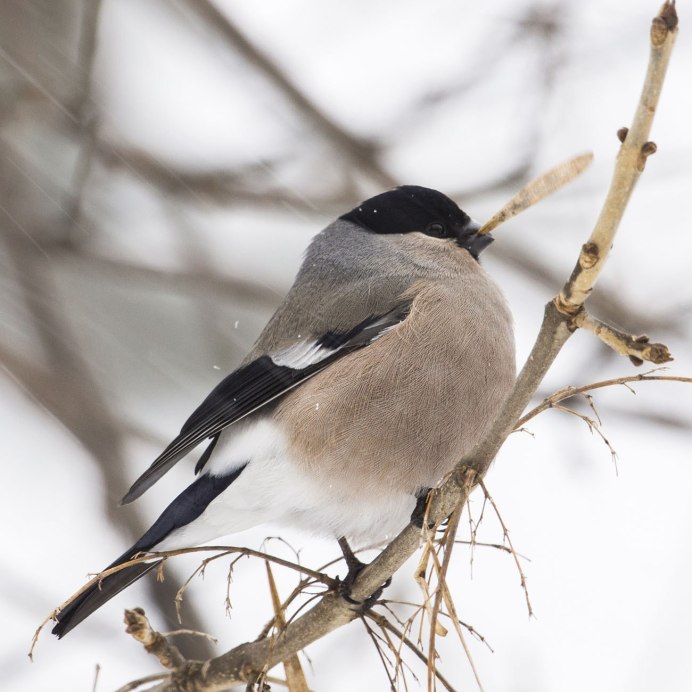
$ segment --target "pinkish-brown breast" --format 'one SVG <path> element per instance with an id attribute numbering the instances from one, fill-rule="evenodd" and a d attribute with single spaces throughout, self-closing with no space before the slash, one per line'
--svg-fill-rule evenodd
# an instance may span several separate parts
<path id="1" fill-rule="evenodd" d="M 420 282 L 410 293 L 415 297 L 409 318 L 367 347 L 342 358 L 286 396 L 278 406 L 277 416 L 287 434 L 289 449 L 293 459 L 330 484 L 339 483 L 347 490 L 376 495 L 382 487 L 411 492 L 436 484 L 475 443 L 495 416 L 515 380 L 515 356 L 510 314 L 501 293 L 481 268 L 445 283 Z"/>

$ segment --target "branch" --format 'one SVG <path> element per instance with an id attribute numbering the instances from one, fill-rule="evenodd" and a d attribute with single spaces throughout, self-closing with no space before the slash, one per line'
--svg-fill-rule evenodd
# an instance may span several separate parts
<path id="1" fill-rule="evenodd" d="M 83 230 L 80 224 L 82 213 L 84 190 L 91 171 L 97 138 L 99 119 L 92 101 L 92 79 L 97 46 L 97 36 L 102 0 L 92 0 L 83 5 L 80 31 L 78 65 L 78 82 L 74 102 L 70 108 L 74 118 L 78 143 L 77 157 L 73 169 L 70 183 L 64 204 L 65 239 L 69 242 L 75 242 L 77 229 Z"/>
<path id="2" fill-rule="evenodd" d="M 356 137 L 337 124 L 296 85 L 272 58 L 255 45 L 238 27 L 209 0 L 188 0 L 186 5 L 211 26 L 256 69 L 260 72 L 287 97 L 294 107 L 316 125 L 326 139 L 334 145 L 343 156 L 354 164 L 359 171 L 368 174 L 378 185 L 388 188 L 395 186 L 396 181 L 377 160 L 372 146 L 367 142 Z"/>
<path id="3" fill-rule="evenodd" d="M 132 610 L 125 610 L 124 619 L 126 626 L 126 632 L 142 644 L 147 652 L 157 657 L 162 666 L 169 669 L 173 669 L 182 665 L 186 660 L 175 646 L 168 641 L 167 637 L 152 628 L 142 608 L 136 608 Z"/>
<path id="4" fill-rule="evenodd" d="M 641 366 L 645 360 L 656 364 L 662 364 L 673 360 L 673 359 L 666 345 L 659 343 L 650 343 L 648 335 L 634 336 L 621 331 L 590 315 L 584 309 L 575 316 L 573 321 L 574 325 L 588 330 L 598 337 L 606 344 L 619 354 L 628 356 L 634 365 Z"/>
<path id="5" fill-rule="evenodd" d="M 572 274 L 555 301 L 561 313 L 575 315 L 580 310 L 591 291 L 606 262 L 619 225 L 634 187 L 644 169 L 647 157 L 655 152 L 656 146 L 648 140 L 667 68 L 677 33 L 678 20 L 674 2 L 666 1 L 652 23 L 650 35 L 650 56 L 646 77 L 630 130 L 623 128 L 617 133 L 622 143 L 607 196 L 596 224 L 588 241 L 584 245 Z"/>
<path id="6" fill-rule="evenodd" d="M 556 392 L 552 395 L 546 398 L 542 403 L 531 410 L 523 416 L 516 422 L 515 430 L 518 430 L 522 427 L 530 420 L 534 418 L 540 413 L 571 397 L 597 389 L 620 384 L 626 386 L 630 383 L 645 381 L 661 381 L 678 382 L 692 384 L 692 377 L 653 375 L 649 373 L 616 378 L 593 383 L 579 387 L 567 387 Z"/>

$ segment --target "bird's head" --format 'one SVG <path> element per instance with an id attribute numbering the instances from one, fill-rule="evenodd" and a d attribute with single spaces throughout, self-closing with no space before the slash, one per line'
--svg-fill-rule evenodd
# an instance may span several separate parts
<path id="1" fill-rule="evenodd" d="M 410 185 L 403 185 L 368 199 L 341 217 L 374 233 L 383 234 L 397 234 L 420 233 L 433 238 L 452 241 L 464 248 L 477 260 L 479 255 L 493 240 L 490 234 L 478 235 L 480 225 L 469 217 L 455 202 L 441 192 L 425 187 Z"/>

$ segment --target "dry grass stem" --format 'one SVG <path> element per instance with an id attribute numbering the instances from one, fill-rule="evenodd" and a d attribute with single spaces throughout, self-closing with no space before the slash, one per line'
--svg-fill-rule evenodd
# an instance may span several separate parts
<path id="1" fill-rule="evenodd" d="M 450 517 L 443 537 L 440 542 L 443 553 L 443 560 L 437 575 L 437 585 L 432 610 L 430 614 L 431 620 L 430 624 L 429 647 L 428 688 L 432 690 L 434 682 L 433 676 L 436 663 L 436 652 L 435 639 L 438 633 L 438 618 L 443 598 L 443 591 L 446 587 L 446 577 L 451 559 L 455 539 L 459 524 L 463 506 L 458 506 Z"/>
<path id="2" fill-rule="evenodd" d="M 297 653 L 283 661 L 284 668 L 286 676 L 286 683 L 290 692 L 309 692 L 308 684 Z M 278 636 L 285 628 L 286 624 L 285 611 L 281 602 L 271 568 L 270 563 L 265 561 L 272 605 L 274 612 L 274 621 Z"/>
<path id="3" fill-rule="evenodd" d="M 477 669 L 470 650 L 460 627 L 460 622 L 450 593 L 446 582 L 443 578 L 438 585 L 441 592 L 450 617 L 472 671 L 475 680 L 480 692 L 485 692 Z M 442 566 L 439 562 L 437 554 L 433 552 L 432 557 L 438 574 L 442 571 Z M 429 657 L 432 656 L 432 652 Z"/>

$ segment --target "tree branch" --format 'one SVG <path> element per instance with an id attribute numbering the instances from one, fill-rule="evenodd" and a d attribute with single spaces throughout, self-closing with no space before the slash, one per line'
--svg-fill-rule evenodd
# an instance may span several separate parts
<path id="1" fill-rule="evenodd" d="M 352 161 L 358 170 L 367 174 L 380 186 L 393 187 L 397 182 L 377 160 L 372 145 L 356 137 L 337 124 L 296 85 L 271 57 L 258 48 L 238 27 L 209 0 L 187 0 L 186 5 L 211 26 L 256 69 L 269 79 L 289 100 L 298 110 L 316 125 L 328 141 L 332 143 L 347 160 Z"/>
<path id="2" fill-rule="evenodd" d="M 674 2 L 667 1 L 653 20 L 650 35 L 650 54 L 647 72 L 636 112 L 630 130 L 622 129 L 617 133 L 622 143 L 616 162 L 609 190 L 598 219 L 589 239 L 584 245 L 571 276 L 556 299 L 556 304 L 561 312 L 572 315 L 577 313 L 591 292 L 607 260 L 614 238 L 632 192 L 645 166 L 646 158 L 657 150 L 654 144 L 649 142 L 649 136 L 667 68 L 677 34 L 678 21 Z"/>
<path id="3" fill-rule="evenodd" d="M 186 660 L 180 652 L 164 635 L 153 629 L 142 608 L 130 609 L 125 610 L 124 619 L 126 626 L 126 632 L 142 644 L 147 652 L 157 657 L 162 666 L 169 669 L 173 669 L 182 665 Z"/>

